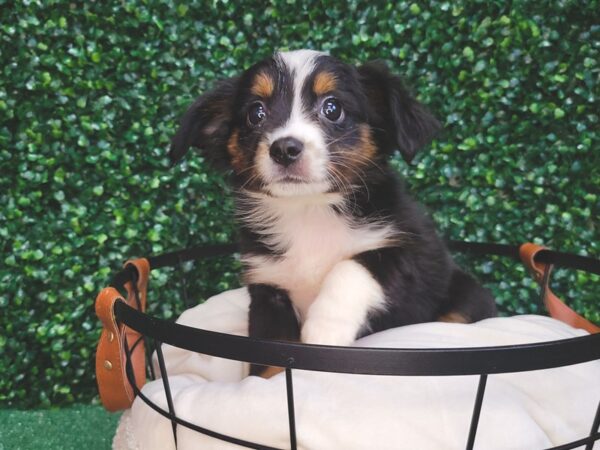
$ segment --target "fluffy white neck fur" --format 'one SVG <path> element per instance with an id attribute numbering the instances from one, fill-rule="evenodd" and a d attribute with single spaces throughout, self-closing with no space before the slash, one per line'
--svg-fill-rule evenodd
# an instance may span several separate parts
<path id="1" fill-rule="evenodd" d="M 331 206 L 343 207 L 343 197 L 339 194 L 322 194 L 283 198 L 257 194 L 251 194 L 239 204 L 239 216 L 260 238 L 268 247 L 283 256 L 243 255 L 243 259 L 248 269 L 245 275 L 247 283 L 261 283 L 275 285 L 288 291 L 300 318 L 304 318 L 308 309 L 320 291 L 324 279 L 336 264 L 364 251 L 389 246 L 395 235 L 393 228 L 389 225 L 380 224 L 354 223 L 345 214 L 336 212 Z"/>

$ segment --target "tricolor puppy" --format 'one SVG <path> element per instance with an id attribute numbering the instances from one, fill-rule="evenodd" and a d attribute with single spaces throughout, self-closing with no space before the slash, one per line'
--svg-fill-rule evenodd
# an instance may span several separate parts
<path id="1" fill-rule="evenodd" d="M 315 344 L 346 345 L 364 335 L 397 326 L 435 320 L 472 322 L 496 314 L 493 296 L 456 265 L 434 230 L 434 224 L 410 197 L 387 160 L 397 148 L 408 162 L 419 148 L 428 142 L 440 126 L 427 110 L 410 96 L 401 81 L 381 63 L 369 63 L 355 68 L 321 52 L 304 50 L 279 53 L 253 66 L 238 77 L 224 81 L 195 101 L 184 115 L 179 130 L 173 139 L 170 157 L 176 163 L 192 146 L 200 148 L 217 165 L 232 172 L 241 234 L 244 275 L 251 296 L 249 332 L 252 337 L 292 340 Z M 251 374 L 260 373 L 259 367 L 252 367 Z"/>

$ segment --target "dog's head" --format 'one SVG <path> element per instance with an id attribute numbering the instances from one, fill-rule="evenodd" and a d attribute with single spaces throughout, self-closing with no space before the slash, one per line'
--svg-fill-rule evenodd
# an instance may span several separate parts
<path id="1" fill-rule="evenodd" d="M 376 62 L 355 67 L 320 52 L 300 50 L 281 53 L 256 64 L 237 77 L 220 82 L 214 89 L 197 99 L 183 116 L 180 127 L 173 139 L 170 157 L 173 163 L 181 159 L 191 146 L 201 148 L 214 163 L 232 171 L 238 187 L 278 196 L 304 195 L 344 190 L 363 180 L 366 173 L 376 167 L 397 148 L 406 160 L 410 161 L 419 147 L 427 143 L 439 128 L 439 124 L 424 107 L 411 97 L 398 77 L 392 75 L 384 64 Z"/>

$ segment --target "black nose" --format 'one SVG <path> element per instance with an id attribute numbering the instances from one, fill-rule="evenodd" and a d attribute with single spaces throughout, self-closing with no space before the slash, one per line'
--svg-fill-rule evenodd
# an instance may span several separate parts
<path id="1" fill-rule="evenodd" d="M 297 139 L 290 137 L 277 139 L 275 142 L 273 142 L 270 148 L 270 156 L 275 162 L 286 167 L 290 165 L 300 157 L 303 150 L 303 143 Z"/>

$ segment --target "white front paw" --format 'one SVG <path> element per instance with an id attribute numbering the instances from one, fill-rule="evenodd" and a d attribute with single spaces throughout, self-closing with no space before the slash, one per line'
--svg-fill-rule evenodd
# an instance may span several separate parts
<path id="1" fill-rule="evenodd" d="M 355 327 L 335 320 L 315 319 L 308 319 L 303 326 L 301 332 L 301 339 L 302 343 L 325 345 L 346 346 L 355 341 L 356 331 Z"/>

